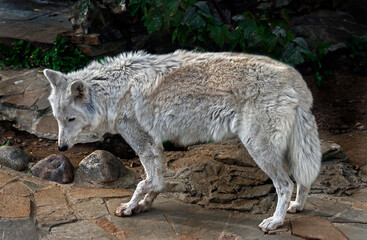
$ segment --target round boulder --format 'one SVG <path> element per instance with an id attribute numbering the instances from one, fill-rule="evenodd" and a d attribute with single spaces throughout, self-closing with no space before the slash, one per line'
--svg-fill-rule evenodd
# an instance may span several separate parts
<path id="1" fill-rule="evenodd" d="M 126 169 L 120 161 L 111 153 L 107 151 L 101 150 L 96 150 L 81 161 L 79 165 L 79 169 L 83 174 L 89 181 L 96 182 L 102 184 L 110 183 L 116 181 L 120 175 L 126 173 Z"/>
<path id="2" fill-rule="evenodd" d="M 64 184 L 72 182 L 74 178 L 74 169 L 69 159 L 65 156 L 61 154 L 53 154 L 36 163 L 31 169 L 31 172 L 36 176 L 42 179 L 56 182 Z"/>
<path id="3" fill-rule="evenodd" d="M 18 148 L 11 146 L 1 146 L 0 149 L 0 165 L 1 165 L 20 171 L 25 170 L 28 164 L 28 163 L 31 159 L 24 151 Z"/>

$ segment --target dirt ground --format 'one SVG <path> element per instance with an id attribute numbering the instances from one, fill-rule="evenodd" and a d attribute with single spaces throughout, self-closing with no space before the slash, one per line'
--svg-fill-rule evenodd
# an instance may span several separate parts
<path id="1" fill-rule="evenodd" d="M 305 79 L 309 86 L 314 96 L 314 107 L 313 111 L 316 117 L 320 133 L 320 138 L 335 142 L 342 146 L 352 163 L 357 169 L 367 164 L 367 76 L 362 76 L 336 73 L 324 80 L 322 87 L 317 87 L 313 76 L 305 76 Z M 9 140 L 10 145 L 22 148 L 26 152 L 32 157 L 34 161 L 38 161 L 52 154 L 58 153 L 56 141 L 44 139 L 40 139 L 31 134 L 14 129 L 11 122 L 0 122 L 0 144 L 4 144 Z M 126 165 L 132 167 L 139 166 L 140 164 L 135 154 L 129 146 L 118 136 L 108 136 L 103 142 L 99 143 L 79 144 L 75 146 L 70 150 L 64 153 L 71 161 L 76 168 L 81 160 L 95 150 L 100 149 L 104 149 L 110 151 L 120 158 Z"/>

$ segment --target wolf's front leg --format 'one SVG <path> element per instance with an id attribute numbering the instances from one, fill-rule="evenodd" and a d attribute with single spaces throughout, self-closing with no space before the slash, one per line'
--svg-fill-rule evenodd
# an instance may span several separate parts
<path id="1" fill-rule="evenodd" d="M 128 203 L 121 204 L 115 211 L 115 216 L 129 216 L 133 214 L 150 210 L 152 204 L 157 195 L 161 192 L 164 187 L 163 168 L 163 148 L 161 143 L 154 143 L 153 138 L 149 134 L 142 130 L 140 126 L 134 121 L 123 120 L 119 122 L 119 131 L 123 137 L 138 154 L 145 171 L 146 179 L 140 182 L 139 183 L 131 199 Z"/>

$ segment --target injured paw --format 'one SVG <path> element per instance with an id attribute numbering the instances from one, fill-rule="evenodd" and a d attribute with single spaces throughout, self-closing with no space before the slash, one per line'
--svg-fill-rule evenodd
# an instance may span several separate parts
<path id="1" fill-rule="evenodd" d="M 287 210 L 288 213 L 294 213 L 299 212 L 303 210 L 303 206 L 299 203 L 295 201 L 291 201 L 288 209 Z"/>
<path id="2" fill-rule="evenodd" d="M 258 227 L 263 231 L 266 232 L 273 230 L 274 230 L 278 227 L 282 225 L 284 220 L 278 217 L 274 217 L 274 216 L 263 220 Z"/>

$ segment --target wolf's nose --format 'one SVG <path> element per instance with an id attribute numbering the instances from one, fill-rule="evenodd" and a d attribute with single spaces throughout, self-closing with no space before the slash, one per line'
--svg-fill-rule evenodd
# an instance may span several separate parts
<path id="1" fill-rule="evenodd" d="M 65 151 L 69 148 L 68 147 L 64 145 L 65 146 L 60 146 L 58 147 L 59 151 Z"/>

